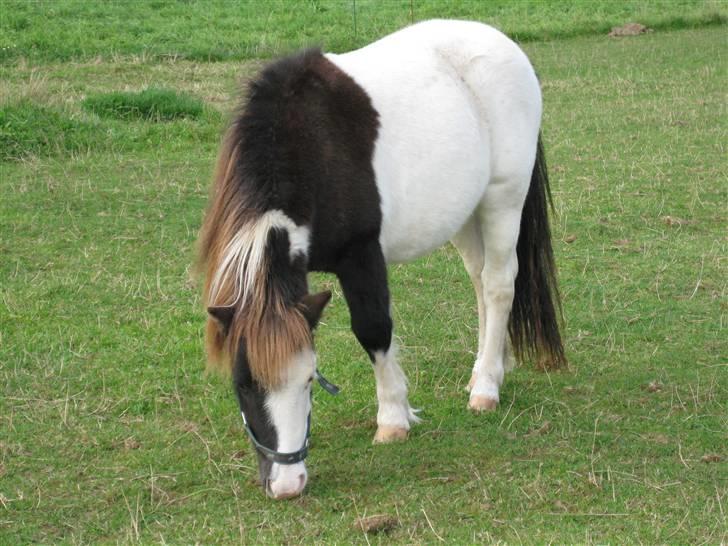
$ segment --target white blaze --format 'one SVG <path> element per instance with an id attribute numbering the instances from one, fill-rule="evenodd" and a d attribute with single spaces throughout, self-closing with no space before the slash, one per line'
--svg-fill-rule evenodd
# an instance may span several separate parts
<path id="1" fill-rule="evenodd" d="M 306 441 L 308 419 L 311 409 L 311 379 L 315 373 L 316 357 L 312 350 L 307 349 L 294 356 L 283 384 L 279 389 L 268 394 L 266 400 L 266 406 L 277 435 L 277 444 L 276 451 L 284 453 L 296 452 L 302 448 Z M 270 474 L 270 490 L 274 497 L 281 498 L 298 495 L 306 484 L 307 475 L 304 462 L 290 465 L 284 465 L 273 463 Z"/>

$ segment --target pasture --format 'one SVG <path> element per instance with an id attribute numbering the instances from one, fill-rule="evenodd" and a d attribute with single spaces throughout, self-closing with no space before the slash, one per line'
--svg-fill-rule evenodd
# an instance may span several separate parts
<path id="1" fill-rule="evenodd" d="M 719 543 L 728 541 L 728 387 L 726 330 L 726 53 L 725 6 L 716 2 L 662 2 L 603 6 L 523 3 L 482 8 L 476 1 L 440 10 L 435 2 L 398 2 L 376 12 L 371 2 L 358 2 L 357 34 L 352 35 L 351 4 L 311 1 L 245 11 L 238 23 L 225 22 L 223 4 L 161 4 L 167 15 L 145 18 L 154 3 L 134 5 L 136 10 L 68 2 L 13 5 L 0 19 L 0 160 L 0 543 L 377 543 Z M 436 15 L 492 20 L 518 37 L 541 77 L 545 108 L 543 134 L 555 205 L 552 227 L 563 301 L 568 369 L 546 373 L 524 364 L 506 376 L 497 411 L 479 416 L 466 411 L 466 386 L 477 347 L 477 315 L 473 291 L 457 252 L 449 246 L 413 264 L 390 268 L 396 334 L 413 404 L 424 418 L 405 443 L 372 447 L 377 403 L 369 360 L 350 332 L 347 308 L 334 277 L 312 275 L 312 290 L 330 288 L 335 294 L 317 334 L 320 369 L 343 390 L 337 398 L 315 388 L 308 487 L 302 497 L 288 502 L 271 502 L 255 484 L 256 462 L 227 380 L 204 374 L 203 312 L 191 264 L 219 140 L 243 83 L 261 66 L 261 59 L 289 46 L 320 41 L 338 51 L 359 46 L 410 21 Z M 631 38 L 607 38 L 609 26 L 631 20 L 645 23 L 656 31 Z M 366 534 L 354 522 L 381 514 L 385 529 Z M 207 22 L 202 28 L 186 26 L 196 16 Z M 235 47 L 239 32 L 249 41 Z"/>

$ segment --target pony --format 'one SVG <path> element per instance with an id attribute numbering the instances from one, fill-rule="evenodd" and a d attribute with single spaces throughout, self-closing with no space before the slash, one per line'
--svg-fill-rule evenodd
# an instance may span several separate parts
<path id="1" fill-rule="evenodd" d="M 336 274 L 349 309 L 353 333 L 372 361 L 378 401 L 376 444 L 405 439 L 417 416 L 409 404 L 406 378 L 397 360 L 387 280 L 387 264 L 411 261 L 451 242 L 460 253 L 475 290 L 479 320 L 478 350 L 469 385 L 469 408 L 477 412 L 496 409 L 505 369 L 512 357 L 537 359 L 542 365 L 558 366 L 566 362 L 558 325 L 560 308 L 548 217 L 550 191 L 540 132 L 542 101 L 538 79 L 523 50 L 498 30 L 477 22 L 434 20 L 413 25 L 345 55 L 308 49 L 271 63 L 254 79 L 222 142 L 210 199 L 199 238 L 199 259 L 205 278 L 203 300 L 208 312 L 206 347 L 211 365 L 230 374 L 245 426 L 257 453 L 260 481 L 268 495 L 276 499 L 299 496 L 308 481 L 304 460 L 309 448 L 312 382 L 317 378 L 332 393 L 336 389 L 318 375 L 312 334 L 332 293 L 309 294 L 307 272 L 322 271 Z"/>

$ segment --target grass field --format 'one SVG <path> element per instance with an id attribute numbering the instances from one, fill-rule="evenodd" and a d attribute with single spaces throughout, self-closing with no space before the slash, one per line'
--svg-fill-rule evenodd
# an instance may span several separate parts
<path id="1" fill-rule="evenodd" d="M 276 0 L 231 2 L 222 0 L 171 2 L 160 0 L 136 2 L 132 11 L 126 2 L 86 2 L 82 0 L 3 0 L 4 14 L 0 18 L 0 62 L 22 58 L 43 61 L 90 59 L 113 59 L 119 56 L 135 55 L 147 59 L 178 59 L 213 61 L 266 57 L 291 48 L 322 43 L 331 51 L 346 51 L 363 45 L 414 21 L 437 17 L 486 20 L 520 41 L 527 41 L 605 33 L 614 25 L 635 20 L 656 29 L 664 29 L 725 24 L 727 15 L 725 3 L 717 0 L 626 0 L 619 2 L 599 2 L 563 0 L 522 0 L 515 2 L 508 0 L 383 0 Z"/>
<path id="2" fill-rule="evenodd" d="M 0 65 L 0 383 L 0 543 L 438 543 L 725 543 L 728 539 L 728 348 L 726 340 L 726 67 L 725 7 L 718 2 L 577 5 L 568 13 L 560 3 L 490 4 L 500 25 L 530 41 L 523 45 L 542 78 L 545 102 L 544 134 L 557 212 L 553 228 L 563 296 L 569 370 L 546 374 L 524 365 L 506 377 L 500 409 L 484 416 L 467 413 L 465 390 L 476 348 L 477 320 L 472 289 L 457 254 L 450 246 L 413 264 L 390 269 L 395 320 L 413 405 L 422 408 L 424 421 L 404 444 L 372 447 L 377 399 L 368 360 L 350 333 L 344 300 L 333 277 L 314 275 L 315 288 L 330 287 L 336 294 L 317 336 L 320 367 L 344 391 L 336 399 L 316 389 L 308 488 L 300 499 L 274 504 L 254 483 L 256 465 L 227 382 L 203 373 L 202 312 L 191 265 L 218 141 L 240 86 L 261 65 L 255 56 L 327 36 L 335 49 L 366 41 L 410 20 L 410 2 L 380 4 L 358 1 L 357 36 L 351 36 L 351 3 L 308 2 L 283 5 L 225 22 L 220 5 L 164 4 L 159 20 L 146 18 L 154 3 L 137 4 L 15 3 L 0 16 L 0 40 L 10 40 Z M 603 30 L 629 19 L 647 23 L 658 30 L 634 38 L 608 39 Z M 391 517 L 390 531 L 367 535 L 353 526 L 356 518 L 376 514 Z M 222 29 L 215 44 L 208 33 L 186 29 L 198 18 Z M 475 2 L 452 3 L 455 12 L 487 19 Z M 437 3 L 414 1 L 414 19 L 437 14 Z M 249 31 L 248 41 L 235 46 L 235 32 Z M 278 35 L 271 21 L 287 21 Z"/>

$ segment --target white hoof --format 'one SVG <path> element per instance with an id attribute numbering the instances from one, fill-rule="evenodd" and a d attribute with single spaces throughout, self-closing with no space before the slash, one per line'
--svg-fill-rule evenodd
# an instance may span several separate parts
<path id="1" fill-rule="evenodd" d="M 471 410 L 479 413 L 485 411 L 492 411 L 496 409 L 498 404 L 498 400 L 490 398 L 483 396 L 475 395 L 470 398 L 468 405 L 468 408 Z"/>
<path id="2" fill-rule="evenodd" d="M 373 444 L 383 444 L 402 441 L 406 440 L 408 435 L 408 431 L 406 428 L 386 425 L 379 425 L 373 440 Z"/>

